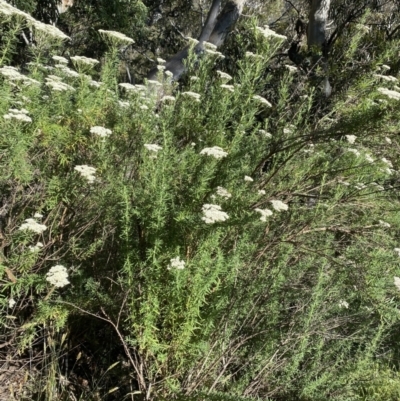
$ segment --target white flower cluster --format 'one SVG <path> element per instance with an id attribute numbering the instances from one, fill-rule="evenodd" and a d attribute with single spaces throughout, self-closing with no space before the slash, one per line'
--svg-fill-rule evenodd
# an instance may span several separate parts
<path id="1" fill-rule="evenodd" d="M 74 167 L 74 171 L 75 170 L 81 174 L 81 176 L 85 178 L 90 184 L 96 181 L 96 176 L 95 178 L 96 168 L 88 166 L 89 165 L 78 165 Z"/>
<path id="2" fill-rule="evenodd" d="M 287 38 L 286 36 L 282 35 L 281 35 L 270 29 L 268 25 L 266 25 L 263 27 L 265 28 L 257 27 L 257 31 L 261 33 L 262 33 L 265 38 L 274 38 L 282 40 L 286 40 Z"/>
<path id="3" fill-rule="evenodd" d="M 144 144 L 144 147 L 150 151 L 157 153 L 160 150 L 162 150 L 162 147 L 156 144 Z"/>
<path id="4" fill-rule="evenodd" d="M 8 80 L 13 81 L 23 81 L 24 84 L 28 84 L 28 85 L 32 83 L 35 84 L 40 85 L 40 82 L 37 81 L 22 74 L 18 72 L 17 68 L 9 66 L 5 66 L 0 68 L 0 74 L 7 78 Z"/>
<path id="5" fill-rule="evenodd" d="M 217 195 L 226 199 L 232 198 L 231 197 L 232 195 L 224 188 L 220 186 L 218 186 L 216 191 Z"/>
<path id="6" fill-rule="evenodd" d="M 364 156 L 366 160 L 370 163 L 373 163 L 375 161 L 370 154 L 365 154 Z"/>
<path id="7" fill-rule="evenodd" d="M 90 66 L 93 66 L 99 63 L 99 61 L 95 59 L 86 57 L 84 56 L 74 56 L 70 58 L 72 61 L 78 64 L 82 64 Z"/>
<path id="8" fill-rule="evenodd" d="M 34 20 L 33 21 L 32 25 L 35 29 L 35 30 L 39 31 L 46 36 L 52 37 L 52 38 L 61 40 L 70 39 L 70 38 L 57 28 L 55 26 L 47 24 Z"/>
<path id="9" fill-rule="evenodd" d="M 229 90 L 230 92 L 234 92 L 234 85 L 222 84 L 220 86 L 221 88 Z"/>
<path id="10" fill-rule="evenodd" d="M 273 208 L 277 211 L 284 211 L 288 210 L 288 205 L 279 200 L 271 200 L 270 203 L 271 203 Z"/>
<path id="11" fill-rule="evenodd" d="M 379 220 L 379 225 L 382 227 L 386 228 L 390 228 L 391 226 L 390 224 L 382 220 Z"/>
<path id="12" fill-rule="evenodd" d="M 68 64 L 68 60 L 64 57 L 56 55 L 55 55 L 51 57 L 53 58 L 52 59 L 57 62 L 61 64 Z"/>
<path id="13" fill-rule="evenodd" d="M 194 99 L 195 101 L 200 102 L 201 95 L 197 93 L 189 91 L 185 92 L 182 92 L 182 95 L 186 97 L 190 97 Z"/>
<path id="14" fill-rule="evenodd" d="M 89 86 L 93 87 L 98 88 L 104 83 L 96 81 L 94 80 L 92 80 L 89 82 Z"/>
<path id="15" fill-rule="evenodd" d="M 349 144 L 354 144 L 357 138 L 357 136 L 355 135 L 345 135 L 347 142 L 351 143 Z"/>
<path id="16" fill-rule="evenodd" d="M 261 129 L 257 131 L 259 132 L 258 133 L 261 135 L 262 135 L 267 138 L 272 138 L 272 134 L 266 131 L 266 130 Z"/>
<path id="17" fill-rule="evenodd" d="M 338 304 L 339 307 L 342 308 L 348 309 L 349 305 L 347 301 L 344 300 L 340 300 Z"/>
<path id="18" fill-rule="evenodd" d="M 388 165 L 388 167 L 392 169 L 393 167 L 393 165 L 391 161 L 385 158 L 380 159 L 383 160 L 381 161 Z"/>
<path id="19" fill-rule="evenodd" d="M 217 70 L 217 73 L 219 77 L 220 78 L 226 82 L 227 82 L 232 79 L 232 78 L 233 77 L 228 74 L 219 70 Z"/>
<path id="20" fill-rule="evenodd" d="M 220 206 L 219 205 L 211 204 L 204 204 L 202 208 L 203 213 L 204 215 L 202 218 L 203 221 L 208 224 L 212 224 L 218 222 L 222 222 L 228 219 L 229 218 L 228 214 L 222 211 Z"/>
<path id="21" fill-rule="evenodd" d="M 61 265 L 57 265 L 52 267 L 46 275 L 46 281 L 49 281 L 48 282 L 56 287 L 61 288 L 69 284 L 68 277 L 67 269 L 63 266 Z"/>
<path id="22" fill-rule="evenodd" d="M 394 279 L 394 284 L 399 291 L 400 291 L 400 278 L 395 276 Z"/>
<path id="23" fill-rule="evenodd" d="M 25 18 L 29 25 L 40 31 L 46 35 L 46 36 L 50 36 L 54 38 L 63 40 L 70 38 L 57 28 L 52 25 L 45 24 L 36 20 L 30 15 L 10 5 L 4 0 L 0 0 L 0 14 L 8 16 L 16 15 Z"/>
<path id="24" fill-rule="evenodd" d="M 52 89 L 52 90 L 60 92 L 70 90 L 75 91 L 75 89 L 71 86 L 65 83 L 63 83 L 60 77 L 53 75 L 49 75 L 49 76 L 45 78 L 46 82 L 46 85 Z"/>
<path id="25" fill-rule="evenodd" d="M 37 234 L 40 234 L 44 232 L 47 228 L 44 224 L 41 224 L 36 221 L 35 218 L 38 218 L 36 214 L 34 218 L 29 218 L 25 220 L 25 222 L 20 226 L 19 230 L 22 231 L 32 231 Z"/>
<path id="26" fill-rule="evenodd" d="M 220 57 L 223 59 L 226 57 L 220 52 L 207 48 L 204 49 L 204 50 L 206 54 L 213 56 Z"/>
<path id="27" fill-rule="evenodd" d="M 262 56 L 249 51 L 246 51 L 245 56 L 251 58 L 259 59 L 263 59 L 264 57 Z"/>
<path id="28" fill-rule="evenodd" d="M 90 128 L 90 133 L 92 133 L 99 136 L 104 138 L 110 136 L 112 133 L 113 132 L 109 129 L 99 126 L 95 126 Z"/>
<path id="29" fill-rule="evenodd" d="M 264 209 L 256 208 L 255 211 L 261 214 L 260 220 L 263 222 L 265 222 L 267 221 L 267 217 L 271 216 L 273 213 L 272 211 L 266 208 L 267 209 Z"/>
<path id="30" fill-rule="evenodd" d="M 285 67 L 289 72 L 290 73 L 294 73 L 298 71 L 298 68 L 294 66 L 290 65 L 287 65 L 286 63 Z"/>
<path id="31" fill-rule="evenodd" d="M 130 103 L 128 101 L 124 101 L 118 100 L 118 105 L 122 108 L 128 108 L 130 107 Z"/>
<path id="32" fill-rule="evenodd" d="M 80 77 L 80 74 L 77 72 L 71 69 L 65 65 L 63 64 L 57 64 L 55 67 L 62 71 L 66 76 L 76 78 Z"/>
<path id="33" fill-rule="evenodd" d="M 168 95 L 164 95 L 161 100 L 163 102 L 171 101 L 175 101 L 176 100 L 174 96 Z"/>
<path id="34" fill-rule="evenodd" d="M 134 43 L 134 40 L 119 32 L 115 31 L 111 31 L 99 29 L 98 32 L 103 35 L 112 40 L 113 41 L 125 43 L 130 44 Z"/>
<path id="35" fill-rule="evenodd" d="M 181 261 L 179 256 L 178 256 L 175 258 L 170 259 L 170 263 L 167 269 L 169 270 L 174 269 L 181 270 L 185 268 L 185 263 L 182 259 Z"/>
<path id="36" fill-rule="evenodd" d="M 283 133 L 285 134 L 289 134 L 293 133 L 293 131 L 297 128 L 293 125 L 289 125 L 285 127 L 284 126 Z M 313 144 L 312 146 L 314 146 Z"/>
<path id="37" fill-rule="evenodd" d="M 203 45 L 205 49 L 213 50 L 217 50 L 217 46 L 214 44 L 206 41 L 202 43 L 204 44 Z"/>
<path id="38" fill-rule="evenodd" d="M 7 120 L 14 119 L 24 122 L 28 122 L 28 123 L 32 122 L 32 119 L 26 114 L 30 113 L 25 109 L 17 110 L 19 109 L 9 109 L 9 113 L 4 115 L 3 118 Z"/>
<path id="39" fill-rule="evenodd" d="M 353 153 L 357 158 L 358 156 L 359 158 L 360 154 L 359 150 L 353 148 L 349 148 L 348 147 L 347 152 Z"/>
<path id="40" fill-rule="evenodd" d="M 389 75 L 374 74 L 374 77 L 380 79 L 382 79 L 388 82 L 397 82 L 398 80 L 397 78 Z"/>
<path id="41" fill-rule="evenodd" d="M 216 146 L 209 148 L 205 148 L 200 151 L 201 156 L 202 155 L 206 155 L 211 156 L 217 159 L 220 159 L 225 157 L 229 154 L 228 153 L 224 151 L 221 147 Z"/>
<path id="42" fill-rule="evenodd" d="M 9 308 L 13 308 L 15 306 L 16 302 L 13 298 L 10 298 L 8 302 L 8 304 Z"/>
<path id="43" fill-rule="evenodd" d="M 376 89 L 379 90 L 377 91 L 388 97 L 392 99 L 399 100 L 400 100 L 400 92 L 392 90 L 388 90 L 390 89 L 380 87 L 380 88 Z"/>
<path id="44" fill-rule="evenodd" d="M 257 95 L 255 95 L 254 94 L 253 99 L 256 100 L 265 105 L 268 107 L 272 107 L 272 104 L 267 100 L 261 96 Z"/>
<path id="45" fill-rule="evenodd" d="M 31 252 L 37 252 L 43 247 L 43 243 L 39 242 L 37 242 L 37 244 L 33 246 L 29 246 L 30 253 Z"/>
<path id="46" fill-rule="evenodd" d="M 398 255 L 400 258 L 400 248 L 394 248 L 394 250 Z"/>
<path id="47" fill-rule="evenodd" d="M 162 83 L 156 80 L 147 80 L 147 82 L 151 88 L 151 86 L 155 87 L 153 86 L 158 87 L 162 87 L 163 85 Z"/>
<path id="48" fill-rule="evenodd" d="M 129 83 L 120 83 L 117 85 L 127 90 L 136 90 L 136 89 L 135 85 L 133 85 Z"/>
<path id="49" fill-rule="evenodd" d="M 189 43 L 190 46 L 195 46 L 200 42 L 196 39 L 191 37 L 185 37 L 185 38 Z"/>
<path id="50" fill-rule="evenodd" d="M 255 180 L 251 177 L 246 175 L 244 177 L 244 181 L 247 182 L 252 182 Z"/>

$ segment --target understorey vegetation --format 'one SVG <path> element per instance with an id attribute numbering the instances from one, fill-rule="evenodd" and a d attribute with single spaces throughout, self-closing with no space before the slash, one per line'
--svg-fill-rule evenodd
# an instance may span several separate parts
<path id="1" fill-rule="evenodd" d="M 12 3 L 0 2 L 0 400 L 54 400 L 307 401 L 388 401 L 400 398 L 400 198 L 400 110 L 398 6 L 365 1 L 334 1 L 326 10 L 323 43 L 318 42 L 321 31 L 310 16 L 307 28 L 303 15 L 309 13 L 309 2 L 293 1 L 248 2 L 236 0 L 200 4 L 124 1 L 114 5 L 76 2 L 67 13 L 60 15 L 54 2 L 19 1 Z M 226 29 L 226 20 L 236 23 Z"/>

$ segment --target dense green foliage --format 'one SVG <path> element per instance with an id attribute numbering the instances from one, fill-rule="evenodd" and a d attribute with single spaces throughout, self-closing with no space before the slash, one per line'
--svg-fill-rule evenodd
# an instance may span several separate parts
<path id="1" fill-rule="evenodd" d="M 400 253 L 399 150 L 400 108 L 384 89 L 396 90 L 398 40 L 383 42 L 379 28 L 364 28 L 377 17 L 367 11 L 336 42 L 330 71 L 335 93 L 327 100 L 321 93 L 322 68 L 290 70 L 280 58 L 285 40 L 262 35 L 256 19 L 243 20 L 224 48 L 225 59 L 205 53 L 199 60 L 191 53 L 186 77 L 179 85 L 159 76 L 162 83 L 144 82 L 143 86 L 121 85 L 120 60 L 128 45 L 96 30 L 118 28 L 102 23 L 99 6 L 91 32 L 106 50 L 99 63 L 71 59 L 69 69 L 52 56 L 64 54 L 62 41 L 35 29 L 35 46 L 21 46 L 21 32 L 28 31 L 25 17 L 1 13 L 0 72 L 0 237 L 2 241 L 0 259 L 0 318 L 4 357 L 32 361 L 23 392 L 15 388 L 16 399 L 71 400 L 280 400 L 397 400 L 400 394 L 399 361 Z M 145 8 L 141 2 L 119 2 L 121 15 L 134 16 L 144 31 Z M 65 266 L 69 284 L 60 285 L 48 275 L 53 266 Z M 4 69 L 20 59 L 17 70 Z M 76 54 L 90 54 L 78 44 Z M 367 46 L 373 57 L 362 58 Z M 217 67 L 231 74 L 232 78 L 217 71 Z M 121 19 L 123 29 L 130 22 Z"/>

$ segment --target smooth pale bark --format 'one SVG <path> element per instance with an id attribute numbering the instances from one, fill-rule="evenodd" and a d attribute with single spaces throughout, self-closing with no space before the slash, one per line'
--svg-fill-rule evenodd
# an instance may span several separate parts
<path id="1" fill-rule="evenodd" d="M 223 44 L 227 35 L 232 30 L 234 25 L 240 16 L 246 0 L 228 0 L 220 13 L 217 12 L 220 5 L 220 0 L 214 0 L 209 12 L 205 25 L 199 37 L 199 44 L 196 45 L 194 50 L 196 54 L 200 54 L 203 50 L 203 42 L 207 41 L 219 47 Z M 184 60 L 188 57 L 189 49 L 189 45 L 166 61 L 166 67 L 165 71 L 170 71 L 173 75 L 173 80 L 177 81 L 185 72 Z M 157 69 L 152 69 L 146 78 L 153 80 L 157 79 L 158 71 Z"/>
<path id="2" fill-rule="evenodd" d="M 309 16 L 308 32 L 307 41 L 308 46 L 322 46 L 326 40 L 326 31 L 325 31 L 331 0 L 312 0 L 311 5 Z"/>
<path id="3" fill-rule="evenodd" d="M 240 16 L 242 12 L 246 0 L 232 0 L 228 1 L 218 17 L 214 29 L 207 41 L 219 47 L 223 44 L 229 32 L 233 29 L 234 25 Z"/>
<path id="4" fill-rule="evenodd" d="M 58 13 L 61 14 L 67 12 L 69 8 L 73 6 L 74 0 L 61 0 L 57 6 Z"/>
<path id="5" fill-rule="evenodd" d="M 221 0 L 214 0 L 211 7 L 207 17 L 207 19 L 201 33 L 199 38 L 199 42 L 208 41 L 209 38 L 215 26 L 218 15 L 221 5 Z"/>

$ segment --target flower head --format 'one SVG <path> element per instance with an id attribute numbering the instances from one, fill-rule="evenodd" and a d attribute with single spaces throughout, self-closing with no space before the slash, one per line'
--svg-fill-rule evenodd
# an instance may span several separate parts
<path id="1" fill-rule="evenodd" d="M 32 119 L 23 112 L 15 109 L 10 109 L 10 113 L 4 115 L 3 118 L 6 120 L 14 119 L 17 120 L 24 122 L 28 122 L 28 123 L 32 122 Z"/>
<path id="2" fill-rule="evenodd" d="M 271 216 L 273 213 L 272 211 L 266 208 L 267 209 L 264 209 L 256 208 L 255 211 L 261 214 L 260 220 L 263 222 L 265 222 L 267 221 L 267 217 Z"/>
<path id="3" fill-rule="evenodd" d="M 266 105 L 268 107 L 272 107 L 272 104 L 267 100 L 261 96 L 257 95 L 255 95 L 254 94 L 253 99 L 258 101 L 262 104 Z"/>
<path id="4" fill-rule="evenodd" d="M 219 77 L 220 78 L 226 82 L 227 82 L 232 79 L 232 78 L 233 77 L 228 74 L 219 70 L 217 70 L 217 73 Z"/>
<path id="5" fill-rule="evenodd" d="M 113 132 L 109 129 L 99 126 L 95 126 L 90 128 L 90 132 L 97 135 L 101 137 L 107 137 L 111 135 L 112 133 Z"/>
<path id="6" fill-rule="evenodd" d="M 282 35 L 281 35 L 270 29 L 268 25 L 265 25 L 264 28 L 258 27 L 257 26 L 257 31 L 261 33 L 265 38 L 270 39 L 268 38 L 273 38 L 282 40 L 286 40 L 287 38 L 286 36 Z"/>
<path id="7" fill-rule="evenodd" d="M 32 218 L 27 218 L 24 223 L 20 226 L 19 230 L 24 231 L 32 231 L 38 234 L 40 234 L 46 230 L 47 228 L 44 224 L 40 224 L 36 222 L 36 220 Z"/>
<path id="8" fill-rule="evenodd" d="M 378 221 L 380 226 L 386 228 L 390 228 L 391 226 L 390 224 L 382 220 L 380 220 Z"/>
<path id="9" fill-rule="evenodd" d="M 350 144 L 354 144 L 357 138 L 357 136 L 353 135 L 345 135 L 346 139 Z"/>
<path id="10" fill-rule="evenodd" d="M 168 270 L 175 269 L 180 270 L 184 269 L 185 265 L 185 262 L 181 260 L 179 256 L 178 256 L 175 258 L 170 259 L 170 263 L 168 267 Z"/>
<path id="11" fill-rule="evenodd" d="M 65 267 L 61 265 L 57 265 L 52 267 L 46 275 L 46 281 L 47 281 L 56 287 L 60 288 L 65 286 L 70 283 L 68 280 L 68 275 L 67 271 Z"/>
<path id="12" fill-rule="evenodd" d="M 247 182 L 252 182 L 255 180 L 251 177 L 246 175 L 245 177 L 244 175 L 244 181 Z"/>
<path id="13" fill-rule="evenodd" d="M 49 75 L 45 80 L 46 80 L 46 85 L 50 87 L 52 90 L 60 92 L 70 90 L 75 91 L 75 89 L 71 86 L 65 83 L 61 82 L 61 78 L 53 75 Z"/>
<path id="14" fill-rule="evenodd" d="M 137 88 L 133 85 L 129 83 L 119 83 L 118 86 L 127 90 L 130 90 L 135 91 Z"/>
<path id="15" fill-rule="evenodd" d="M 348 302 L 347 302 L 344 300 L 340 300 L 338 305 L 339 305 L 340 308 L 343 308 L 348 309 L 349 305 Z"/>
<path id="16" fill-rule="evenodd" d="M 201 95 L 197 93 L 189 91 L 185 92 L 182 92 L 182 95 L 186 97 L 190 97 L 194 99 L 195 101 L 200 102 L 200 99 Z"/>
<path id="17" fill-rule="evenodd" d="M 284 211 L 288 210 L 288 205 L 279 200 L 271 200 L 270 203 L 271 203 L 273 208 L 277 211 Z"/>
<path id="18" fill-rule="evenodd" d="M 171 101 L 175 101 L 175 97 L 170 95 L 164 95 L 161 100 L 163 102 Z"/>
<path id="19" fill-rule="evenodd" d="M 231 92 L 234 92 L 234 85 L 222 84 L 221 83 L 220 87 L 228 90 Z"/>
<path id="20" fill-rule="evenodd" d="M 202 208 L 202 210 L 204 215 L 202 218 L 203 221 L 208 224 L 212 224 L 218 222 L 222 222 L 228 219 L 229 218 L 228 214 L 222 211 L 220 206 L 219 205 L 209 204 L 204 204 Z"/>
<path id="21" fill-rule="evenodd" d="M 285 65 L 285 67 L 289 72 L 290 73 L 294 73 L 298 71 L 298 68 L 294 66 L 290 65 Z"/>
<path id="22" fill-rule="evenodd" d="M 84 56 L 74 56 L 70 58 L 72 61 L 78 64 L 82 64 L 90 66 L 93 66 L 99 63 L 99 61 L 95 59 L 86 57 Z"/>
<path id="23" fill-rule="evenodd" d="M 218 186 L 216 191 L 217 195 L 226 199 L 232 198 L 231 197 L 232 195 L 224 188 L 220 186 Z"/>
<path id="24" fill-rule="evenodd" d="M 122 43 L 130 44 L 134 43 L 134 40 L 119 32 L 115 31 L 111 31 L 99 29 L 98 32 L 109 39 L 110 39 L 111 42 Z"/>
<path id="25" fill-rule="evenodd" d="M 156 144 L 144 144 L 144 147 L 150 151 L 157 153 L 160 150 L 162 150 L 162 147 Z"/>
<path id="26" fill-rule="evenodd" d="M 225 157 L 229 154 L 226 152 L 221 148 L 217 146 L 216 146 L 209 148 L 205 148 L 202 150 L 200 152 L 201 155 L 205 155 L 212 156 L 217 159 L 220 159 Z"/>
<path id="27" fill-rule="evenodd" d="M 63 64 L 68 64 L 68 60 L 64 57 L 56 55 L 55 55 L 51 57 L 53 58 L 52 59 L 57 62 Z"/>
<path id="28" fill-rule="evenodd" d="M 16 302 L 13 298 L 10 298 L 8 302 L 8 304 L 9 308 L 13 308 L 15 306 Z"/>
<path id="29" fill-rule="evenodd" d="M 395 276 L 394 279 L 394 284 L 399 291 L 400 291 L 400 278 Z"/>
<path id="30" fill-rule="evenodd" d="M 359 150 L 353 148 L 349 148 L 348 147 L 347 152 L 353 153 L 356 157 L 360 156 L 360 154 Z"/>
<path id="31" fill-rule="evenodd" d="M 390 90 L 386 88 L 379 88 L 376 90 L 382 94 L 387 96 L 388 97 L 392 99 L 399 100 L 400 100 L 400 92 L 392 90 Z"/>
<path id="32" fill-rule="evenodd" d="M 93 183 L 96 179 L 95 175 L 96 171 L 96 168 L 88 166 L 89 165 L 78 165 L 74 167 L 74 171 L 75 170 L 81 174 L 81 176 L 88 180 L 89 183 Z"/>
<path id="33" fill-rule="evenodd" d="M 29 250 L 32 252 L 37 252 L 43 247 L 43 243 L 39 242 L 37 242 L 37 244 L 33 246 L 29 246 Z"/>

